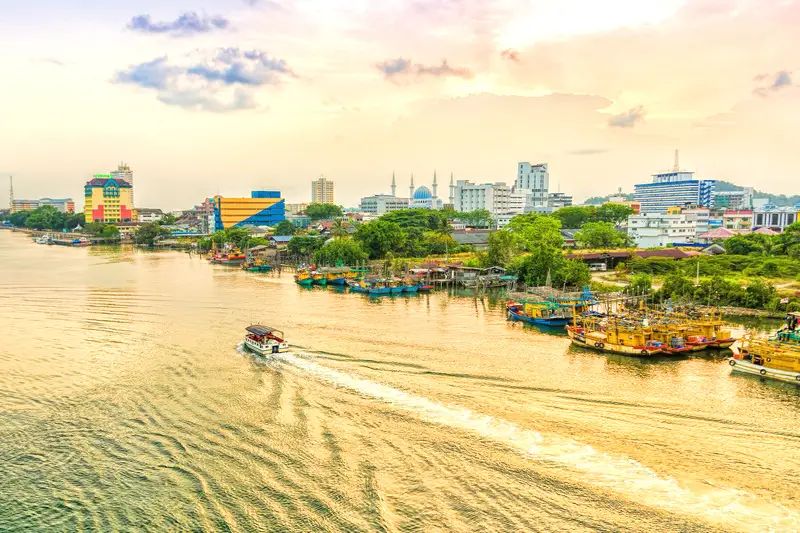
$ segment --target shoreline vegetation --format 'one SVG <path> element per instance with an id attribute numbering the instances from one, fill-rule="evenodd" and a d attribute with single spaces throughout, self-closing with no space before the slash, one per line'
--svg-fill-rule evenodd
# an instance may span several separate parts
<path id="1" fill-rule="evenodd" d="M 727 253 L 718 255 L 701 254 L 682 259 L 662 257 L 632 258 L 617 265 L 613 271 L 592 274 L 588 265 L 576 257 L 591 251 L 632 250 L 629 236 L 617 228 L 633 211 L 627 206 L 607 203 L 600 206 L 569 206 L 550 214 L 527 214 L 515 216 L 504 229 L 489 232 L 485 249 L 459 244 L 454 238 L 451 223 L 456 222 L 474 228 L 490 228 L 494 224 L 488 211 L 461 213 L 450 210 L 407 209 L 390 212 L 366 223 L 346 218 L 339 207 L 310 204 L 307 211 L 314 215 L 312 227 L 303 230 L 285 220 L 273 229 L 273 234 L 288 237 L 284 257 L 292 261 L 331 266 L 338 264 L 370 264 L 386 271 L 400 272 L 427 262 L 446 261 L 481 268 L 501 266 L 527 286 L 580 287 L 589 284 L 593 292 L 646 295 L 653 300 L 692 300 L 698 305 L 714 305 L 729 309 L 731 314 L 751 316 L 778 316 L 788 311 L 800 311 L 800 223 L 792 224 L 780 235 L 745 234 L 719 241 Z M 228 247 L 246 250 L 259 246 L 271 246 L 268 238 L 254 236 L 244 228 L 230 228 L 199 239 L 178 238 L 179 245 L 202 252 Z M 15 226 L 35 230 L 75 229 L 83 222 L 83 214 L 62 214 L 49 205 L 33 211 L 3 216 Z M 133 239 L 134 244 L 151 247 L 171 234 L 160 221 L 140 225 Z M 116 226 L 90 223 L 81 229 L 84 234 L 108 239 L 120 236 Z M 562 229 L 575 229 L 576 248 L 566 248 Z"/>

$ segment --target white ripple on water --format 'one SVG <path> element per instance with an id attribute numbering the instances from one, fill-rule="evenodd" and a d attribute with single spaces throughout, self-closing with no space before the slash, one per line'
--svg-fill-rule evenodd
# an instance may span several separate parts
<path id="1" fill-rule="evenodd" d="M 621 492 L 634 501 L 680 514 L 698 517 L 712 522 L 750 531 L 792 532 L 800 529 L 800 513 L 777 504 L 765 502 L 758 506 L 754 495 L 738 489 L 713 487 L 706 492 L 698 493 L 683 487 L 673 478 L 659 476 L 656 472 L 627 456 L 602 452 L 590 446 L 571 439 L 522 428 L 507 421 L 473 411 L 462 407 L 446 405 L 378 383 L 353 376 L 308 360 L 316 355 L 309 353 L 297 352 L 270 355 L 271 359 L 280 360 L 337 386 L 374 398 L 419 415 L 425 420 L 476 433 L 482 437 L 502 443 L 534 459 L 560 465 L 581 473 L 587 483 Z M 242 343 L 237 347 L 240 352 L 246 353 Z"/>

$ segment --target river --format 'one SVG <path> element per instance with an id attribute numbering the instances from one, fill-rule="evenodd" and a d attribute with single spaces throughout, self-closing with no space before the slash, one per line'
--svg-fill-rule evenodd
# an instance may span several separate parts
<path id="1" fill-rule="evenodd" d="M 76 248 L 36 245 L 24 234 L 0 232 L 0 531 L 288 531 L 292 532 L 629 531 L 800 531 L 800 388 L 731 374 L 723 354 L 650 361 L 606 356 L 571 348 L 565 336 L 506 322 L 503 299 L 437 294 L 378 298 L 296 287 L 290 275 L 253 274 L 210 264 L 194 255 L 118 248 Z M 265 360 L 242 352 L 243 328 L 255 321 L 283 329 L 296 352 Z"/>

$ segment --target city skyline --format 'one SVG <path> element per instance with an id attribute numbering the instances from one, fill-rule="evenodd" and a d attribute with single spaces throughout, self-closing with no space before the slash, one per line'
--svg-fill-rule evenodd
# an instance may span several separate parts
<path id="1" fill-rule="evenodd" d="M 292 202 L 307 201 L 310 180 L 321 174 L 336 182 L 337 203 L 354 207 L 362 196 L 388 192 L 392 172 L 405 182 L 412 174 L 426 179 L 436 169 L 476 183 L 512 182 L 518 161 L 547 162 L 551 170 L 551 189 L 572 193 L 578 201 L 647 181 L 651 174 L 670 168 L 672 150 L 680 148 L 682 165 L 702 179 L 724 180 L 773 192 L 792 193 L 800 162 L 794 153 L 792 132 L 800 126 L 800 93 L 795 28 L 800 19 L 800 2 L 701 0 L 653 2 L 525 2 L 405 1 L 381 6 L 330 1 L 140 2 L 133 6 L 108 5 L 89 10 L 76 0 L 37 0 L 16 7 L 0 20 L 0 43 L 19 52 L 0 57 L 4 78 L 1 175 L 14 175 L 18 197 L 81 197 L 82 184 L 95 173 L 107 172 L 126 160 L 136 174 L 136 206 L 178 209 L 219 193 L 232 196 L 258 189 L 277 189 Z"/>

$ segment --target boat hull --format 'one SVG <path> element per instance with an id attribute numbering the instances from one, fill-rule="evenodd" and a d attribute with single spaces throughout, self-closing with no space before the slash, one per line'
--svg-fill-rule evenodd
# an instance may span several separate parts
<path id="1" fill-rule="evenodd" d="M 514 321 L 519 321 L 531 324 L 549 326 L 562 327 L 570 324 L 571 320 L 567 318 L 535 318 L 524 315 L 509 309 L 510 318 Z"/>
<path id="2" fill-rule="evenodd" d="M 600 352 L 635 357 L 649 357 L 663 353 L 662 348 L 649 348 L 642 346 L 629 346 L 613 344 L 586 336 L 575 332 L 573 328 L 568 326 L 567 329 L 568 334 L 573 344 Z"/>
<path id="3" fill-rule="evenodd" d="M 283 353 L 289 351 L 289 345 L 285 342 L 277 343 L 279 342 L 271 341 L 266 344 L 256 342 L 249 338 L 245 337 L 244 344 L 248 350 L 263 356 L 278 353 Z"/>
<path id="4" fill-rule="evenodd" d="M 703 342 L 686 342 L 687 346 L 691 347 L 693 351 L 701 351 L 708 348 L 715 349 L 726 349 L 731 347 L 734 343 L 736 339 L 730 338 L 728 339 L 714 340 L 710 340 Z"/>
<path id="5" fill-rule="evenodd" d="M 773 379 L 781 381 L 795 383 L 800 385 L 800 372 L 794 372 L 774 369 L 754 364 L 750 362 L 731 358 L 728 363 L 732 366 L 732 371 Z"/>
<path id="6" fill-rule="evenodd" d="M 391 294 L 391 289 L 387 287 L 382 287 L 384 288 L 377 288 L 369 289 L 368 288 L 367 293 L 371 295 L 384 295 Z"/>
<path id="7" fill-rule="evenodd" d="M 403 286 L 399 286 L 395 287 L 391 287 L 390 290 L 391 294 L 397 294 L 402 293 L 404 289 Z"/>
<path id="8" fill-rule="evenodd" d="M 313 284 L 318 285 L 327 285 L 327 279 L 325 278 L 317 278 L 312 280 Z"/>
<path id="9" fill-rule="evenodd" d="M 327 283 L 331 285 L 344 285 L 346 284 L 346 280 L 345 276 L 340 278 L 329 278 L 327 279 Z"/>
<path id="10" fill-rule="evenodd" d="M 411 293 L 415 293 L 419 291 L 419 286 L 415 285 L 407 285 L 403 287 L 403 292 Z"/>
<path id="11" fill-rule="evenodd" d="M 306 279 L 295 279 L 295 281 L 298 285 L 305 286 L 310 286 L 313 284 L 313 280 L 309 278 L 304 278 Z"/>

